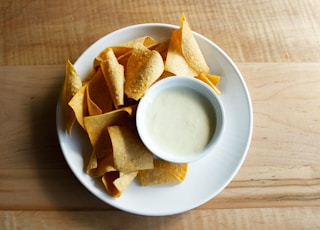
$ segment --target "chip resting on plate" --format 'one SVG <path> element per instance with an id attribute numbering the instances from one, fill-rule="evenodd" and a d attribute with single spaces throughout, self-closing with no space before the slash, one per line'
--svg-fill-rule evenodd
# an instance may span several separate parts
<path id="1" fill-rule="evenodd" d="M 146 186 L 146 185 L 165 184 L 178 183 L 182 182 L 185 178 L 187 173 L 188 165 L 189 164 L 180 164 L 168 162 L 160 159 L 155 159 L 154 162 L 154 168 L 152 169 L 147 170 L 143 170 L 139 172 L 140 181 L 141 185 Z"/>
<path id="2" fill-rule="evenodd" d="M 138 172 L 136 171 L 134 172 L 124 173 L 117 171 L 106 172 L 102 177 L 102 181 L 108 193 L 112 196 L 116 198 L 120 197 L 122 193 L 128 186 L 133 180 L 137 175 Z"/>
<path id="3" fill-rule="evenodd" d="M 75 94 L 79 91 L 82 86 L 82 83 L 80 78 L 76 70 L 70 61 L 68 60 L 66 63 L 66 74 L 62 92 L 62 106 L 64 117 L 64 125 L 70 136 L 71 130 L 75 120 L 75 116 L 73 111 L 72 110 L 68 105 L 69 102 Z"/>
<path id="4" fill-rule="evenodd" d="M 107 85 L 103 74 L 100 68 L 93 74 L 93 75 L 90 80 L 86 83 L 87 87 L 87 92 L 86 94 L 87 98 L 88 112 L 89 116 L 96 115 L 109 112 L 113 110 L 113 103 L 110 92 Z"/>
<path id="5" fill-rule="evenodd" d="M 163 60 L 159 52 L 155 50 L 150 50 L 143 46 L 134 49 L 129 59 L 128 60 L 126 72 L 125 93 L 128 97 L 133 99 L 137 101 L 143 96 L 148 88 L 160 77 L 164 70 L 164 65 Z"/>
<path id="6" fill-rule="evenodd" d="M 123 126 L 111 126 L 107 128 L 108 130 L 112 145 L 113 155 L 114 161 L 114 165 L 117 170 L 123 172 L 129 172 L 141 170 L 146 169 L 153 169 L 153 155 L 144 145 L 139 137 L 137 132 L 132 128 L 128 124 L 127 126 L 121 125 Z"/>
<path id="7" fill-rule="evenodd" d="M 100 64 L 103 74 L 111 95 L 115 108 L 119 108 L 119 107 L 124 105 L 124 84 L 125 80 L 124 71 L 124 67 L 120 64 L 119 63 L 112 49 L 110 48 L 105 51 L 105 59 Z"/>

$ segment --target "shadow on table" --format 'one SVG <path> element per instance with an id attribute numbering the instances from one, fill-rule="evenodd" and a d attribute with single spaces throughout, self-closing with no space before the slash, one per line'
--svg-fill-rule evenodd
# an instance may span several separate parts
<path id="1" fill-rule="evenodd" d="M 64 71 L 63 66 L 47 66 L 42 68 L 48 68 L 47 72 L 40 72 L 45 75 L 42 76 L 44 80 L 37 86 L 38 82 L 32 87 L 43 87 L 37 90 L 38 94 L 32 99 L 30 111 L 31 111 L 32 139 L 34 158 L 38 171 L 38 177 L 44 191 L 43 192 L 47 194 L 48 198 L 45 202 L 51 202 L 46 204 L 50 209 L 61 210 L 86 209 L 108 209 L 110 207 L 99 200 L 83 187 L 70 170 L 64 158 L 59 145 L 56 129 L 56 105 L 64 77 Z M 38 207 L 41 209 L 46 207 Z"/>

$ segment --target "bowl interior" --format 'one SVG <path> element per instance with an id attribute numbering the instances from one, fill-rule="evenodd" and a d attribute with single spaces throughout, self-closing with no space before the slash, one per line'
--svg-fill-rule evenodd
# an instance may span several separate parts
<path id="1" fill-rule="evenodd" d="M 137 129 L 142 140 L 152 153 L 158 157 L 170 162 L 181 163 L 189 163 L 198 160 L 214 151 L 214 147 L 221 135 L 223 124 L 223 107 L 218 95 L 209 87 L 201 81 L 194 78 L 179 76 L 174 76 L 162 80 L 153 85 L 147 92 L 144 97 L 140 100 L 137 111 L 136 118 Z M 172 92 L 178 97 L 170 97 L 170 92 Z M 178 100 L 183 97 L 184 100 Z"/>

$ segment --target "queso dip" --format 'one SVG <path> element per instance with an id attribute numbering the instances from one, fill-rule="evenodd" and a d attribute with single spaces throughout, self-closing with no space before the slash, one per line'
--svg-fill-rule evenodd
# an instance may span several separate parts
<path id="1" fill-rule="evenodd" d="M 188 155 L 195 154 L 204 149 L 211 139 L 214 133 L 215 125 L 215 114 L 212 106 L 206 98 L 198 92 L 189 88 L 172 87 L 164 90 L 157 94 L 147 108 L 145 119 L 148 135 L 150 136 L 153 143 L 157 148 L 164 152 L 175 155 Z"/>

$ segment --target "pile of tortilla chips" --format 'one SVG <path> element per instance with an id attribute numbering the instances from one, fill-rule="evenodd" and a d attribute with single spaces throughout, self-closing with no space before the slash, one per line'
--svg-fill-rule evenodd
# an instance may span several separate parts
<path id="1" fill-rule="evenodd" d="M 171 163 L 160 159 L 154 159 L 153 155 L 144 145 L 140 139 L 135 126 L 135 111 L 140 98 L 144 96 L 147 89 L 154 83 L 166 77 L 172 77 L 176 75 L 182 75 L 188 77 L 195 77 L 207 83 L 216 93 L 221 94 L 215 86 L 221 77 L 209 74 L 209 68 L 189 27 L 184 15 L 181 18 L 180 28 L 172 31 L 171 37 L 164 41 L 159 41 L 149 36 L 141 37 L 118 46 L 108 47 L 99 54 L 93 61 L 93 68 L 83 81 L 81 80 L 72 64 L 68 60 L 66 66 L 66 76 L 62 96 L 62 103 L 64 115 L 65 128 L 70 136 L 75 120 L 87 132 L 92 148 L 90 158 L 86 164 L 86 173 L 93 177 L 100 178 L 107 192 L 114 197 L 119 197 L 131 182 L 138 176 L 142 185 L 149 185 L 182 182 L 186 177 L 188 165 Z"/>

